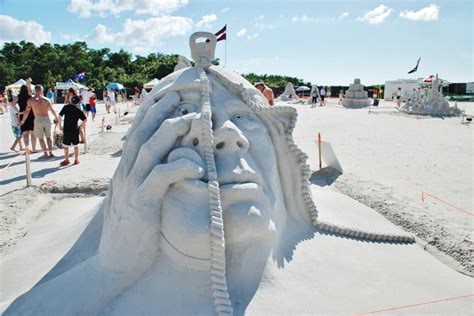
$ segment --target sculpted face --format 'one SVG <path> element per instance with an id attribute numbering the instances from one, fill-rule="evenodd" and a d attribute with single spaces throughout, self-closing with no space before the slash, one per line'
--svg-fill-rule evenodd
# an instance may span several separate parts
<path id="1" fill-rule="evenodd" d="M 273 145 L 265 124 L 239 97 L 227 90 L 212 79 L 213 89 L 211 94 L 212 124 L 214 143 L 214 156 L 217 172 L 224 220 L 226 247 L 232 247 L 243 243 L 273 240 L 276 229 L 284 213 L 283 201 Z M 172 249 L 181 254 L 201 263 L 210 258 L 209 242 L 209 212 L 207 184 L 207 173 L 199 180 L 185 180 L 174 184 L 167 193 L 163 203 L 161 229 L 163 248 Z M 203 145 L 199 115 L 200 111 L 199 92 L 184 91 L 180 93 L 181 102 L 174 114 L 177 117 L 194 113 L 199 113 L 193 120 L 190 130 L 179 142 L 167 157 L 169 161 L 186 158 L 200 165 L 205 169 Z"/>

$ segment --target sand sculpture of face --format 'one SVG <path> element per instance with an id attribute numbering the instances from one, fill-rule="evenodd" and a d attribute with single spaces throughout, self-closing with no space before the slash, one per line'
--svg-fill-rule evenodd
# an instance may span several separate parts
<path id="1" fill-rule="evenodd" d="M 320 229 L 351 237 L 363 238 L 371 240 L 410 241 L 412 237 L 374 234 L 318 221 L 308 182 L 310 171 L 306 163 L 307 156 L 296 147 L 291 136 L 296 120 L 296 111 L 293 107 L 279 106 L 271 107 L 258 91 L 238 74 L 211 65 L 216 42 L 215 36 L 210 33 L 196 33 L 191 36 L 190 45 L 196 66 L 182 69 L 161 80 L 148 95 L 141 106 L 128 133 L 121 160 L 113 177 L 108 196 L 99 213 L 103 218 L 99 244 L 92 255 L 70 266 L 69 270 L 37 286 L 12 304 L 10 310 L 22 315 L 22 311 L 55 314 L 95 313 L 128 288 L 157 263 L 164 262 L 163 255 L 172 260 L 172 265 L 204 278 L 211 293 L 197 293 L 199 301 L 204 297 L 211 297 L 212 311 L 219 315 L 231 315 L 234 309 L 240 314 L 257 290 L 268 259 L 283 262 L 289 252 L 278 252 L 279 241 L 284 243 L 286 223 L 292 221 L 312 224 Z M 208 38 L 209 42 L 196 43 L 198 37 Z M 175 279 L 170 282 L 189 282 L 190 280 Z M 191 288 L 187 295 L 197 295 Z M 159 274 L 164 280 L 169 276 Z"/>

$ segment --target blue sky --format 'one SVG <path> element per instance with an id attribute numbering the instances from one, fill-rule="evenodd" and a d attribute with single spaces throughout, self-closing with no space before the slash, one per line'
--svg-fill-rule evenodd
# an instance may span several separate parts
<path id="1" fill-rule="evenodd" d="M 243 73 L 251 72 L 294 76 L 315 83 L 329 85 L 348 84 L 356 77 L 361 78 L 363 84 L 370 85 L 395 79 L 424 77 L 438 72 L 441 77 L 452 82 L 464 82 L 473 81 L 473 1 L 304 1 L 263 0 L 259 1 L 187 0 L 0 0 L 0 45 L 4 42 L 26 40 L 39 44 L 45 42 L 65 44 L 77 40 L 86 41 L 91 48 L 109 47 L 113 50 L 123 49 L 135 54 L 146 55 L 151 52 L 176 53 L 190 57 L 188 42 L 189 35 L 198 30 L 217 32 L 226 23 L 228 27 L 227 56 L 227 68 Z M 219 42 L 216 55 L 225 61 L 225 42 Z M 421 55 L 420 71 L 411 75 L 407 74 Z"/>

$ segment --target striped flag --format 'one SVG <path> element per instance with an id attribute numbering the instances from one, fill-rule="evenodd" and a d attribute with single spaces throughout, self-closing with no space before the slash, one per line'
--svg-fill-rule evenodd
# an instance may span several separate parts
<path id="1" fill-rule="evenodd" d="M 216 39 L 217 37 L 217 42 L 222 40 L 226 40 L 226 29 L 227 25 L 225 25 L 222 29 L 215 33 Z"/>

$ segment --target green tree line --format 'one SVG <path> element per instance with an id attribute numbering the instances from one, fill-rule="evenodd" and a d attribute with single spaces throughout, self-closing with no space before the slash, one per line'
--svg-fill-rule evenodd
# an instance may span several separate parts
<path id="1" fill-rule="evenodd" d="M 139 87 L 154 78 L 161 79 L 172 72 L 178 60 L 178 55 L 172 54 L 152 53 L 145 57 L 137 55 L 135 56 L 123 50 L 114 53 L 108 48 L 95 49 L 89 48 L 85 42 L 78 42 L 63 45 L 46 43 L 38 46 L 30 42 L 22 41 L 18 43 L 14 42 L 6 43 L 0 51 L 0 90 L 4 91 L 5 87 L 21 78 L 24 79 L 31 78 L 33 83 L 43 84 L 47 88 L 54 88 L 55 84 L 72 78 L 80 72 L 85 72 L 86 78 L 82 83 L 95 89 L 101 89 L 109 82 L 119 82 L 128 88 Z M 258 80 L 262 80 L 269 86 L 273 88 L 282 88 L 290 81 L 296 86 L 311 84 L 293 77 L 274 75 L 259 75 L 251 73 L 243 76 L 252 83 Z M 218 64 L 220 59 L 216 59 L 214 63 Z"/>

